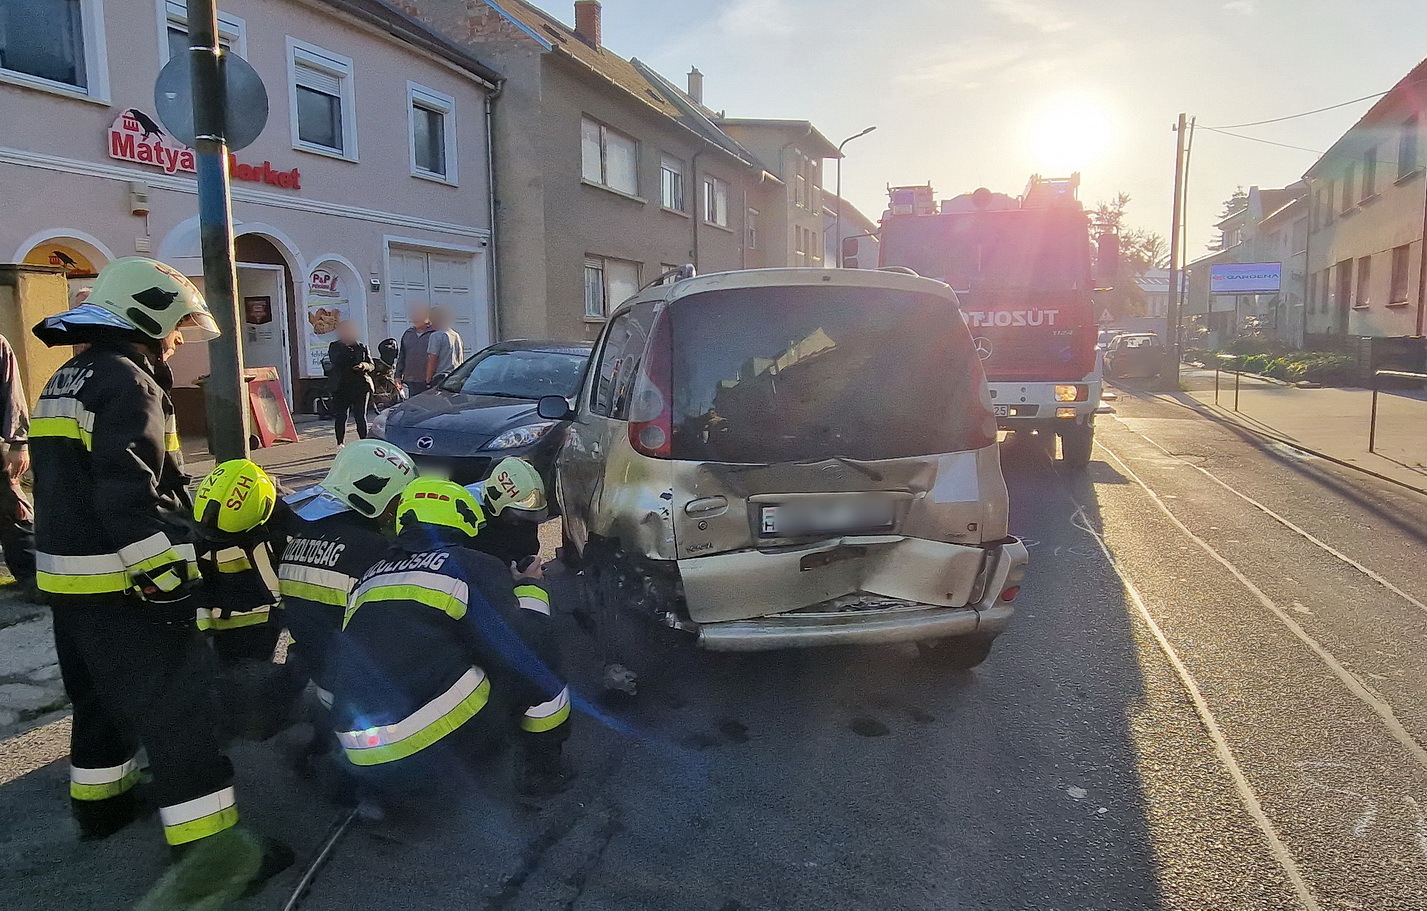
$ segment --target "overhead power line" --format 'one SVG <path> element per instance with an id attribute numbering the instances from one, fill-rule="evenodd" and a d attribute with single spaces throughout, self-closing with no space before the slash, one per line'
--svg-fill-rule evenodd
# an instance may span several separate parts
<path id="1" fill-rule="evenodd" d="M 1260 121 L 1212 127 L 1207 126 L 1203 128 L 1218 131 L 1230 129 L 1237 129 L 1277 123 L 1326 112 L 1368 100 L 1380 98 L 1389 93 L 1383 91 L 1347 101 L 1300 113 Z"/>
<path id="2" fill-rule="evenodd" d="M 1223 128 L 1205 127 L 1198 128 L 1240 139 L 1279 147 L 1322 155 L 1323 151 L 1258 138 L 1228 131 Z"/>

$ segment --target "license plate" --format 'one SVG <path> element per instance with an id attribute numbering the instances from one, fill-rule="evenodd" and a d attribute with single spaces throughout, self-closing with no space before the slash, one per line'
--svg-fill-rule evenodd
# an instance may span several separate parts
<path id="1" fill-rule="evenodd" d="M 996 417 L 1005 417 L 1009 416 L 1009 405 L 999 405 L 993 405 L 993 415 Z"/>
<path id="2" fill-rule="evenodd" d="M 837 500 L 762 506 L 760 520 L 760 537 L 794 537 L 804 535 L 849 533 L 889 529 L 895 524 L 895 507 L 890 501 L 878 500 Z"/>

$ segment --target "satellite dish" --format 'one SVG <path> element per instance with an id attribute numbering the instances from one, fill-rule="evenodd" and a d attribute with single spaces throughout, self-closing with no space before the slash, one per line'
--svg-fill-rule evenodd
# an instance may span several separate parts
<path id="1" fill-rule="evenodd" d="M 248 147 L 261 133 L 269 116 L 268 95 L 259 74 L 244 58 L 225 50 L 219 60 L 226 81 L 226 140 L 230 151 Z M 191 74 L 191 53 L 174 55 L 161 71 L 155 83 L 154 96 L 156 113 L 161 123 L 175 139 L 191 147 L 196 145 L 194 125 Z"/>

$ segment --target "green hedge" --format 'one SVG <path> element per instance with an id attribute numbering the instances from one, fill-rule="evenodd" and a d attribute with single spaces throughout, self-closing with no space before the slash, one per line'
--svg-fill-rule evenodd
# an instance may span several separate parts
<path id="1" fill-rule="evenodd" d="M 1290 382 L 1306 381 L 1329 385 L 1353 385 L 1358 381 L 1356 359 L 1351 356 L 1333 352 L 1269 351 L 1249 352 L 1231 351 L 1227 352 L 1241 355 L 1236 361 L 1225 365 L 1244 371 Z M 1215 353 L 1207 353 L 1205 363 L 1213 363 Z"/>

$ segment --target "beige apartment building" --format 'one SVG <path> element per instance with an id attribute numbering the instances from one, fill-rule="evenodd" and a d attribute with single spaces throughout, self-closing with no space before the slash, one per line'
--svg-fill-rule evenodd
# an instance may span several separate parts
<path id="1" fill-rule="evenodd" d="M 1424 230 L 1427 226 L 1427 180 L 1424 176 L 1424 147 L 1427 135 L 1421 101 L 1427 91 L 1427 64 L 1424 60 L 1383 97 L 1306 172 L 1311 207 L 1307 240 L 1308 298 L 1306 328 L 1309 341 L 1361 336 L 1397 338 L 1423 335 L 1427 285 L 1427 264 L 1423 255 Z"/>
<path id="2" fill-rule="evenodd" d="M 290 400 L 301 409 L 321 383 L 321 359 L 338 318 L 354 317 L 371 343 L 401 334 L 411 302 L 450 304 L 468 348 L 480 348 L 495 338 L 488 125 L 499 75 L 471 52 L 378 0 L 221 0 L 220 40 L 254 66 L 266 86 L 271 113 L 259 138 L 230 159 L 246 365 L 276 367 Z M 4 187 L 5 216 L 0 221 L 0 262 L 51 264 L 64 268 L 75 291 L 114 257 L 152 255 L 201 277 L 192 151 L 165 131 L 154 112 L 154 84 L 161 67 L 188 44 L 183 0 L 74 0 L 74 17 L 10 17 L 0 38 L 0 187 Z M 190 345 L 174 361 L 176 380 L 187 389 L 208 370 L 206 345 Z"/>
<path id="3" fill-rule="evenodd" d="M 705 104 L 703 78 L 695 67 L 679 87 L 644 63 L 615 54 L 602 43 L 602 5 L 596 0 L 577 0 L 564 11 L 545 11 L 523 0 L 403 0 L 403 8 L 492 64 L 506 77 L 495 127 L 497 270 L 503 329 L 511 334 L 593 338 L 611 310 L 640 287 L 689 262 L 702 273 L 745 268 L 824 265 L 823 160 L 838 152 L 809 121 L 729 118 Z"/>
<path id="4" fill-rule="evenodd" d="M 601 4 L 582 0 L 572 6 L 574 26 L 521 0 L 486 3 L 473 0 L 406 0 L 404 7 L 440 32 L 472 49 L 506 77 L 493 134 L 496 186 L 497 279 L 503 332 L 508 336 L 594 338 L 611 310 L 641 287 L 690 262 L 703 272 L 743 268 L 749 261 L 748 239 L 758 233 L 749 225 L 747 200 L 766 178 L 762 164 L 687 103 L 681 91 L 637 61 L 620 57 L 601 44 Z"/>

